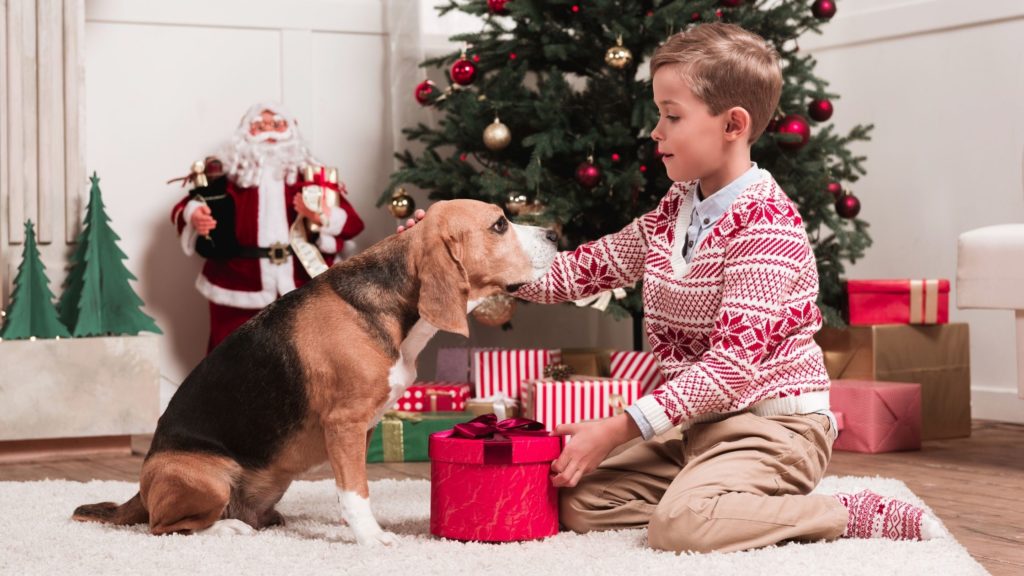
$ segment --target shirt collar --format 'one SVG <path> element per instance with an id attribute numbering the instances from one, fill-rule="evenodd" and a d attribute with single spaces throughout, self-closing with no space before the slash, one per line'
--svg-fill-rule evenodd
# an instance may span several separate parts
<path id="1" fill-rule="evenodd" d="M 701 220 L 717 221 L 745 189 L 760 178 L 760 171 L 756 163 L 751 163 L 751 167 L 744 173 L 708 198 L 701 200 L 700 194 L 694 193 L 694 209 Z"/>

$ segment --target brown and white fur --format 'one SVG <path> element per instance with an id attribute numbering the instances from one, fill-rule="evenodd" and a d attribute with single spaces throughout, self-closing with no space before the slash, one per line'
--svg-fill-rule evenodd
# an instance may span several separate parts
<path id="1" fill-rule="evenodd" d="M 406 232 L 388 238 L 361 254 L 335 266 L 300 289 L 285 295 L 235 332 L 203 360 L 183 382 L 160 420 L 141 472 L 139 493 L 123 505 L 108 502 L 76 508 L 73 519 L 118 524 L 148 523 L 151 533 L 245 532 L 283 522 L 274 507 L 296 476 L 327 459 L 333 468 L 342 515 L 361 545 L 392 544 L 397 539 L 381 528 L 371 512 L 365 464 L 369 436 L 382 415 L 416 378 L 416 358 L 438 329 L 468 336 L 467 313 L 484 297 L 512 290 L 545 274 L 556 253 L 555 234 L 551 230 L 510 224 L 497 206 L 469 200 L 457 200 L 433 204 L 424 221 Z"/>

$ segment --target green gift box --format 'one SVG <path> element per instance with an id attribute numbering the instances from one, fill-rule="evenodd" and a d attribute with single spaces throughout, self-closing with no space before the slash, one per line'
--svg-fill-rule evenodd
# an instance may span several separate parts
<path id="1" fill-rule="evenodd" d="M 435 412 L 429 413 L 392 411 L 385 414 L 374 430 L 367 452 L 367 462 L 429 462 L 428 453 L 429 436 L 433 433 L 450 429 L 456 425 L 472 419 L 472 415 L 465 412 Z"/>

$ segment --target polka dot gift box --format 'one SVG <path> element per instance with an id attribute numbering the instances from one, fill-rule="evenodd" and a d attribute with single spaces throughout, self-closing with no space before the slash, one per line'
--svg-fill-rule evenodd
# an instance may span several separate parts
<path id="1" fill-rule="evenodd" d="M 409 412 L 452 412 L 463 411 L 470 396 L 470 384 L 466 383 L 446 382 L 420 382 L 410 386 L 394 406 L 394 410 Z"/>

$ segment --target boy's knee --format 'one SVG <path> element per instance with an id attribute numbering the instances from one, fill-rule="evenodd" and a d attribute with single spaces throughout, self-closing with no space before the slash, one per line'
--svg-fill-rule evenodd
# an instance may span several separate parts
<path id="1" fill-rule="evenodd" d="M 717 543 L 710 541 L 707 537 L 709 518 L 700 512 L 713 499 L 707 498 L 694 498 L 675 503 L 671 506 L 659 505 L 652 516 L 648 528 L 648 544 L 651 548 L 662 551 L 707 553 L 715 549 Z"/>

